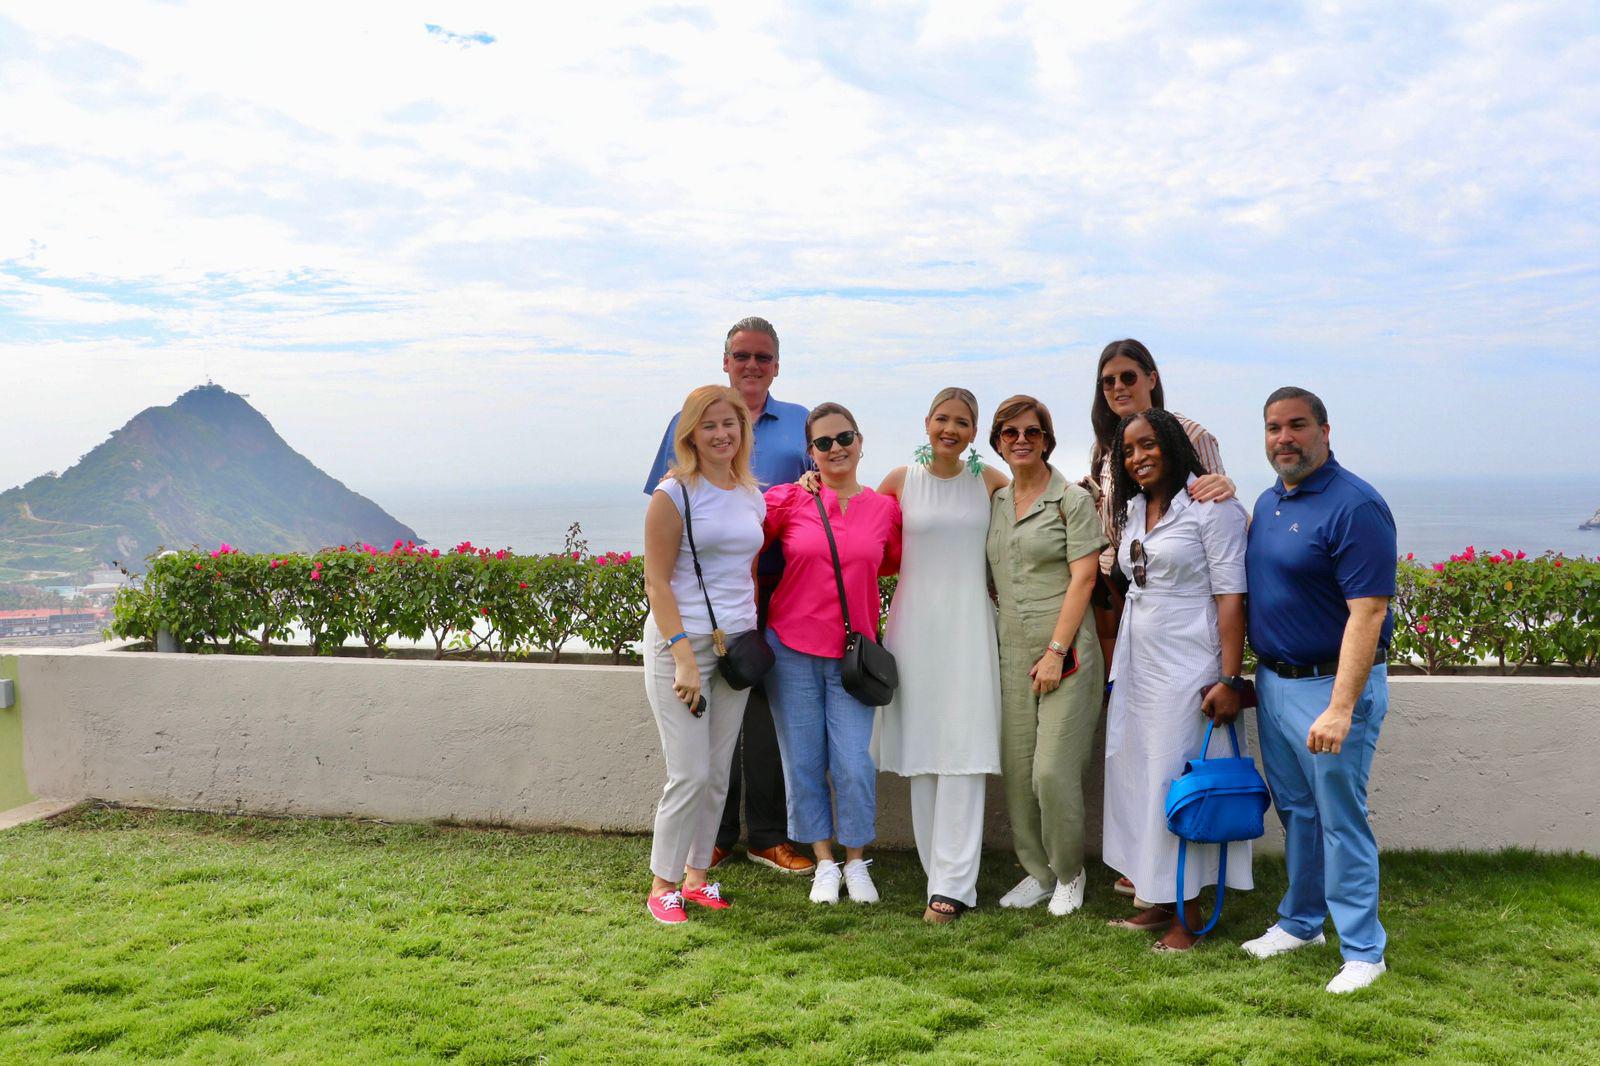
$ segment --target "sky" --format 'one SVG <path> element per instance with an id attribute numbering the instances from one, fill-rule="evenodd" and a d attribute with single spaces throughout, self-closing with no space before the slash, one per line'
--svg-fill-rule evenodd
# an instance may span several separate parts
<path id="1" fill-rule="evenodd" d="M 1266 481 L 1259 403 L 1274 386 L 1295 383 L 1324 395 L 1341 461 L 1368 476 L 1595 475 L 1600 426 L 1600 14 L 1592 3 L 805 3 L 801 4 L 119 3 L 20 3 L 0 9 L 0 486 L 69 466 L 134 414 L 209 379 L 247 396 L 293 447 L 363 493 L 642 483 L 664 424 L 692 386 L 718 380 L 723 333 L 748 313 L 771 318 L 781 335 L 779 399 L 845 402 L 862 422 L 870 477 L 910 458 L 929 398 L 947 384 L 971 387 L 988 413 L 1007 394 L 1031 392 L 1054 408 L 1065 473 L 1085 469 L 1096 357 L 1109 340 L 1139 337 L 1159 360 L 1170 406 L 1214 430 L 1231 470 Z"/>

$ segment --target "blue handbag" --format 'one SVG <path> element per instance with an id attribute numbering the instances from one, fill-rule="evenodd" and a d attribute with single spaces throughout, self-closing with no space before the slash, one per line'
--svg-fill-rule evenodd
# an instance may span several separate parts
<path id="1" fill-rule="evenodd" d="M 1215 724 L 1213 720 L 1207 727 L 1199 759 L 1186 761 L 1182 775 L 1171 783 L 1164 808 L 1169 830 L 1180 839 L 1177 869 L 1177 915 L 1188 929 L 1184 915 L 1186 846 L 1189 841 L 1221 844 L 1214 913 L 1202 930 L 1188 930 L 1198 936 L 1211 932 L 1222 914 L 1225 888 L 1228 842 L 1256 839 L 1264 834 L 1264 815 L 1271 802 L 1269 790 L 1251 758 L 1241 756 L 1235 725 L 1230 722 L 1227 726 L 1233 750 L 1233 758 L 1207 758 L 1207 753 Z"/>

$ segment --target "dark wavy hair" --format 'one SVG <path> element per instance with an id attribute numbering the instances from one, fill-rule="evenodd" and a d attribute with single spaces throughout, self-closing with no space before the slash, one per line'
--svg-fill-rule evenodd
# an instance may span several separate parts
<path id="1" fill-rule="evenodd" d="M 1163 481 L 1157 488 L 1170 499 L 1185 486 L 1189 475 L 1204 476 L 1206 472 L 1192 443 L 1175 416 L 1159 408 L 1152 409 L 1124 417 L 1115 425 L 1113 443 L 1109 452 L 1114 480 L 1111 503 L 1113 519 L 1114 542 L 1120 544 L 1124 529 L 1128 502 L 1143 490 L 1126 470 L 1124 456 L 1126 431 L 1133 422 L 1140 419 L 1147 421 L 1155 434 L 1165 468 Z"/>
<path id="2" fill-rule="evenodd" d="M 1096 440 L 1091 464 L 1097 466 L 1099 458 L 1111 452 L 1117 428 L 1119 417 L 1110 407 L 1100 383 L 1106 364 L 1119 356 L 1128 357 L 1148 373 L 1157 374 L 1157 366 L 1147 346 L 1135 339 L 1128 338 L 1111 342 L 1102 352 L 1098 362 L 1094 382 L 1094 396 L 1091 408 L 1091 420 Z M 1164 388 L 1158 376 L 1152 389 L 1151 403 L 1154 408 L 1165 409 Z"/>

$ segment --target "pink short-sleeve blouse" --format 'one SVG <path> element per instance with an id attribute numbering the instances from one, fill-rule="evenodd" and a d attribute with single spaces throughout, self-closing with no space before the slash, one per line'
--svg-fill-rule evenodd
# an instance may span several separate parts
<path id="1" fill-rule="evenodd" d="M 781 543 L 784 565 L 783 575 L 771 599 L 768 624 L 787 648 L 826 659 L 842 657 L 844 642 L 843 620 L 828 540 L 814 497 L 796 484 L 780 484 L 766 491 L 767 516 L 763 525 L 768 543 Z M 898 572 L 901 547 L 901 511 L 897 500 L 865 488 L 849 500 L 847 510 L 841 511 L 836 493 L 824 486 L 821 491 L 838 549 L 853 630 L 877 637 L 880 607 L 877 577 Z"/>

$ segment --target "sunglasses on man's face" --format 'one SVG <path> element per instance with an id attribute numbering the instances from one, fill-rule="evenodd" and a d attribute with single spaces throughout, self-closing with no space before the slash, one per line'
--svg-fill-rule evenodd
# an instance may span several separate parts
<path id="1" fill-rule="evenodd" d="M 1144 546 L 1141 540 L 1135 538 L 1130 545 L 1129 552 L 1132 569 L 1133 578 L 1137 586 L 1141 588 L 1145 587 L 1147 583 L 1147 561 Z"/>
<path id="2" fill-rule="evenodd" d="M 1006 426 L 999 431 L 999 439 L 1008 443 L 1013 443 L 1020 437 L 1029 442 L 1037 442 L 1043 437 L 1042 427 L 1035 425 L 1031 425 L 1020 431 L 1014 426 Z"/>
<path id="3" fill-rule="evenodd" d="M 859 435 L 857 431 L 844 431 L 832 436 L 823 436 L 813 439 L 811 443 L 816 450 L 825 453 L 831 451 L 836 441 L 841 448 L 848 448 L 854 443 Z"/>
<path id="4" fill-rule="evenodd" d="M 1140 376 L 1138 371 L 1130 369 L 1116 374 L 1106 374 L 1100 378 L 1103 391 L 1111 391 L 1119 381 L 1125 387 L 1130 388 L 1138 382 Z"/>
<path id="5" fill-rule="evenodd" d="M 769 353 L 753 353 L 745 351 L 737 351 L 729 354 L 729 358 L 737 363 L 744 364 L 753 359 L 761 366 L 766 366 L 775 362 L 776 357 Z"/>

